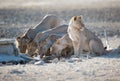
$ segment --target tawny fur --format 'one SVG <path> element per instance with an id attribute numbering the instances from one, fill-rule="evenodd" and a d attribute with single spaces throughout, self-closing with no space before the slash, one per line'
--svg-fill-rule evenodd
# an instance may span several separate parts
<path id="1" fill-rule="evenodd" d="M 67 32 L 68 25 L 63 25 L 56 27 L 39 33 L 38 33 L 32 42 L 30 42 L 28 48 L 27 53 L 33 54 L 36 50 L 37 49 L 39 54 L 42 55 L 46 54 L 48 51 L 48 50 L 55 41 L 59 38 L 66 34 Z"/>
<path id="2" fill-rule="evenodd" d="M 72 41 L 74 49 L 74 52 L 75 56 L 78 56 L 83 53 L 83 50 L 88 51 L 89 51 L 90 54 L 94 54 L 99 55 L 105 54 L 105 50 L 103 46 L 102 41 L 90 31 L 85 27 L 83 23 L 82 18 L 81 16 L 76 16 L 72 17 L 69 23 L 69 26 L 67 31 L 68 31 L 69 36 Z"/>
<path id="3" fill-rule="evenodd" d="M 19 37 L 17 37 L 18 45 L 21 53 L 25 53 L 27 48 L 27 44 L 32 40 L 33 40 L 36 35 L 38 32 L 42 32 L 42 31 L 56 27 L 62 24 L 62 20 L 56 16 L 52 15 L 46 15 L 41 21 L 40 23 L 33 28 L 30 28 L 26 33 Z"/>
<path id="4" fill-rule="evenodd" d="M 50 49 L 50 53 L 56 55 L 58 57 L 65 56 L 66 57 L 72 55 L 73 51 L 73 47 L 72 42 L 68 35 L 69 34 L 65 34 L 64 36 L 60 38 L 54 43 Z"/>
<path id="5" fill-rule="evenodd" d="M 52 35 L 51 35 L 43 41 L 41 42 L 37 45 L 38 44 L 33 41 L 30 43 L 29 42 L 27 49 L 28 47 L 27 52 L 27 54 L 30 54 L 30 56 L 34 56 L 36 53 L 38 56 L 38 53 L 41 57 L 41 59 L 43 55 L 47 56 L 50 55 L 50 48 L 55 41 L 59 38 L 62 37 L 54 34 Z"/>

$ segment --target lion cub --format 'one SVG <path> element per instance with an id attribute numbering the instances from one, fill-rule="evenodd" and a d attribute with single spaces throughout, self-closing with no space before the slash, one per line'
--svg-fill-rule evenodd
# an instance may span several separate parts
<path id="1" fill-rule="evenodd" d="M 69 26 L 67 31 L 71 40 L 72 40 L 73 45 L 74 49 L 74 53 L 76 57 L 80 56 L 78 55 L 83 53 L 83 48 L 84 50 L 89 52 L 89 54 L 98 55 L 106 54 L 104 53 L 106 52 L 104 48 L 101 40 L 90 31 L 85 27 L 82 21 L 82 17 L 80 16 L 75 16 L 73 17 L 72 17 L 69 23 Z"/>

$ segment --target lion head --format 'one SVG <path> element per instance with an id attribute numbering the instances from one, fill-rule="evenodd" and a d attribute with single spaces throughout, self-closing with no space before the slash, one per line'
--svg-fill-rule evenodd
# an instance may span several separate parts
<path id="1" fill-rule="evenodd" d="M 74 27 L 78 29 L 82 29 L 84 26 L 82 16 L 75 16 L 73 17 L 72 17 L 70 21 L 69 26 Z"/>
<path id="2" fill-rule="evenodd" d="M 27 48 L 27 44 L 29 40 L 30 41 L 26 36 L 21 36 L 23 37 L 17 37 L 18 47 L 21 53 L 25 53 Z"/>
<path id="3" fill-rule="evenodd" d="M 30 56 L 32 57 L 38 54 L 38 49 L 36 48 L 38 48 L 37 44 L 33 41 L 27 44 L 27 46 L 26 53 Z"/>

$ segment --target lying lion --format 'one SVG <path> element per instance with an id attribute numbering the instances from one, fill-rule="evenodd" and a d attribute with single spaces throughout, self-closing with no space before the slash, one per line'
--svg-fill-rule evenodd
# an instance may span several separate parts
<path id="1" fill-rule="evenodd" d="M 69 26 L 67 31 L 71 40 L 72 40 L 73 45 L 74 49 L 74 53 L 76 57 L 83 53 L 83 50 L 84 48 L 87 52 L 88 50 L 90 55 L 91 54 L 101 55 L 106 53 L 106 51 L 103 46 L 102 41 L 90 31 L 85 27 L 82 21 L 82 17 L 80 16 L 76 16 L 72 17 L 69 23 Z"/>
<path id="2" fill-rule="evenodd" d="M 28 46 L 27 53 L 31 55 L 33 54 L 33 56 L 37 49 L 37 53 L 41 55 L 41 59 L 43 54 L 44 55 L 48 53 L 46 52 L 49 52 L 49 50 L 53 43 L 59 38 L 66 34 L 67 32 L 68 25 L 62 25 L 57 27 L 41 32 L 39 32 L 34 39 L 34 40 L 29 43 L 28 42 Z"/>
<path id="3" fill-rule="evenodd" d="M 31 28 L 24 34 L 20 37 L 17 37 L 18 46 L 20 50 L 21 53 L 25 53 L 27 48 L 27 43 L 34 39 L 34 38 L 38 32 L 42 32 L 42 31 L 56 27 L 62 24 L 62 20 L 59 18 L 53 15 L 48 15 L 44 17 L 38 25 L 31 29 Z"/>

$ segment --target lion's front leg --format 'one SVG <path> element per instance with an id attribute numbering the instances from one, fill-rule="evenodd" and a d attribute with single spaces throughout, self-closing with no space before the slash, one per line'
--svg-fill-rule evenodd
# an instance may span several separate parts
<path id="1" fill-rule="evenodd" d="M 74 56 L 77 57 L 79 56 L 79 46 L 78 42 L 74 41 L 71 43 L 73 43 L 74 51 Z"/>

